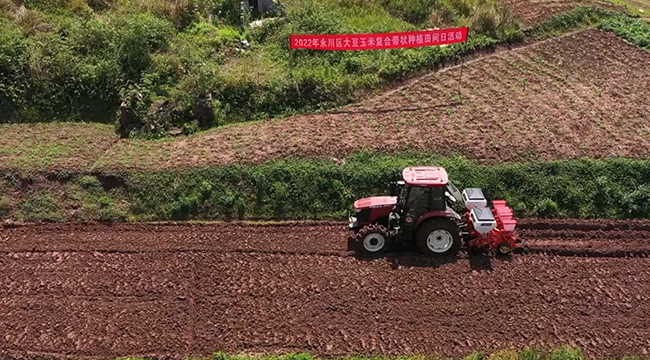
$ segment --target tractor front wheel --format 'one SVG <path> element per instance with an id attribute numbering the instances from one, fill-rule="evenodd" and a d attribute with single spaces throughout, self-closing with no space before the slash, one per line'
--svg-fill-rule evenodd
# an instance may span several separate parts
<path id="1" fill-rule="evenodd" d="M 462 244 L 458 227 L 451 221 L 447 219 L 433 219 L 427 221 L 419 227 L 416 237 L 416 242 L 419 249 L 424 253 L 431 256 L 456 255 L 459 251 Z"/>
<path id="2" fill-rule="evenodd" d="M 385 226 L 377 224 L 371 224 L 361 228 L 356 235 L 356 239 L 365 253 L 372 254 L 380 254 L 385 252 L 392 246 L 392 241 L 387 228 Z"/>

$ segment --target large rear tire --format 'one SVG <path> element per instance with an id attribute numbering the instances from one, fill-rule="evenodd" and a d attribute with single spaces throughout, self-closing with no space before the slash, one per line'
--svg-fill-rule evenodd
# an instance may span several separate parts
<path id="1" fill-rule="evenodd" d="M 371 224 L 361 228 L 355 237 L 361 249 L 364 253 L 373 255 L 382 254 L 389 250 L 392 245 L 392 240 L 386 227 L 378 224 Z"/>
<path id="2" fill-rule="evenodd" d="M 446 219 L 431 219 L 422 224 L 417 231 L 416 238 L 416 244 L 420 251 L 430 256 L 447 256 L 456 255 L 460 250 L 462 243 L 459 229 L 453 221 Z"/>

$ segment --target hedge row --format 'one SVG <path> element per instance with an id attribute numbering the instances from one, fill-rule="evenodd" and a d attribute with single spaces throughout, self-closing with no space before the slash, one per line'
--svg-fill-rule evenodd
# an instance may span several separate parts
<path id="1" fill-rule="evenodd" d="M 524 30 L 525 35 L 534 39 L 540 40 L 560 35 L 562 33 L 579 28 L 594 26 L 598 26 L 603 20 L 613 18 L 629 18 L 616 11 L 591 6 L 581 5 L 567 12 L 556 15 L 544 22 L 536 24 Z"/>
<path id="2" fill-rule="evenodd" d="M 0 184 L 0 196 L 5 207 L 0 209 L 0 216 L 31 220 L 131 220 L 300 219 L 345 218 L 352 209 L 353 201 L 362 197 L 387 194 L 389 181 L 400 179 L 403 167 L 415 165 L 441 165 L 447 169 L 451 179 L 459 187 L 482 187 L 491 199 L 506 199 L 518 217 L 573 218 L 650 218 L 650 160 L 611 159 L 605 160 L 589 159 L 492 165 L 480 165 L 462 158 L 438 158 L 429 155 L 385 156 L 357 154 L 342 165 L 327 161 L 286 159 L 256 166 L 235 166 L 159 172 L 142 172 L 112 175 L 56 174 L 60 178 L 46 180 L 24 179 L 24 174 L 5 174 Z M 7 194 L 23 192 L 21 200 L 7 198 Z"/>
<path id="3" fill-rule="evenodd" d="M 368 196 L 387 194 L 389 181 L 400 178 L 403 167 L 413 165 L 441 165 L 447 169 L 452 180 L 459 187 L 482 187 L 492 199 L 506 199 L 519 217 L 626 218 L 639 218 L 650 217 L 650 160 L 613 159 L 609 160 L 579 160 L 491 165 L 480 165 L 462 158 L 439 159 L 429 156 L 388 157 L 359 154 L 343 165 L 322 161 L 286 160 L 253 167 L 235 166 L 189 170 L 184 172 L 137 173 L 127 176 L 133 214 L 146 219 L 207 219 L 228 217 L 249 218 L 304 218 L 345 217 L 356 199 Z"/>

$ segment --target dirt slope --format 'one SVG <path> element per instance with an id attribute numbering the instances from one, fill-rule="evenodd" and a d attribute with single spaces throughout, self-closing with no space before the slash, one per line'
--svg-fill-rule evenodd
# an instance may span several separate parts
<path id="1" fill-rule="evenodd" d="M 477 350 L 491 351 L 508 347 L 538 346 L 544 348 L 568 344 L 582 347 L 589 356 L 645 355 L 650 348 L 650 329 L 647 325 L 650 274 L 647 257 L 623 258 L 613 252 L 584 257 L 517 255 L 509 261 L 477 257 L 441 261 L 406 255 L 372 261 L 358 259 L 344 250 L 348 234 L 343 224 L 270 227 L 233 225 L 183 226 L 120 225 L 112 226 L 50 225 L 0 230 L 0 356 L 4 359 L 50 357 L 113 357 L 131 355 L 169 356 L 180 359 L 190 354 L 204 355 L 221 350 L 232 352 L 265 352 L 308 351 L 321 355 L 390 355 L 418 353 L 458 356 Z M 636 226 L 634 231 L 610 224 L 592 226 L 580 224 L 573 231 L 554 230 L 551 222 L 521 232 L 533 249 L 560 249 L 579 239 L 601 244 L 600 250 L 616 250 L 622 242 L 636 249 L 648 249 L 649 238 L 648 224 Z"/>
<path id="2" fill-rule="evenodd" d="M 587 156 L 596 158 L 617 156 L 646 157 L 650 155 L 650 102 L 645 94 L 650 86 L 650 53 L 627 43 L 610 33 L 589 30 L 480 59 L 468 64 L 463 73 L 462 104 L 457 104 L 459 68 L 428 75 L 407 86 L 333 113 L 294 117 L 283 121 L 275 121 L 230 127 L 172 142 L 123 141 L 111 148 L 97 164 L 100 169 L 123 167 L 149 169 L 259 162 L 294 155 L 314 157 L 342 157 L 362 149 L 380 151 L 429 151 L 447 155 L 461 154 L 483 162 L 517 161 L 529 159 L 561 159 Z"/>

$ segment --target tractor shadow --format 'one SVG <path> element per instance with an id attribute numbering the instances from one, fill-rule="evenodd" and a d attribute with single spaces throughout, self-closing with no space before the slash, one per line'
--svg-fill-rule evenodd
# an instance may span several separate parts
<path id="1" fill-rule="evenodd" d="M 392 269 L 396 269 L 401 266 L 404 267 L 418 267 L 437 268 L 447 264 L 451 264 L 461 260 L 461 256 L 450 256 L 430 257 L 422 254 L 410 248 L 406 248 L 395 244 L 392 249 L 386 253 L 374 255 L 364 254 L 358 249 L 354 248 L 355 249 L 348 248 L 348 250 L 354 251 L 354 258 L 360 261 L 373 261 L 382 260 L 390 263 Z"/>
<path id="2" fill-rule="evenodd" d="M 469 261 L 470 269 L 476 271 L 492 271 L 494 262 L 502 261 L 509 262 L 513 261 L 513 254 L 503 255 L 499 255 L 484 251 L 472 251 L 468 252 L 464 247 L 459 254 L 455 256 L 449 256 L 429 257 L 418 252 L 413 249 L 400 246 L 396 246 L 385 254 L 371 255 L 362 253 L 359 249 L 353 248 L 347 248 L 354 252 L 355 259 L 368 262 L 382 260 L 390 263 L 392 269 L 396 269 L 400 267 L 412 267 L 437 268 L 466 259 Z"/>
<path id="3" fill-rule="evenodd" d="M 471 252 L 467 255 L 470 265 L 470 269 L 477 271 L 490 271 L 494 270 L 493 265 L 495 261 L 513 262 L 512 254 L 503 255 L 501 254 L 492 254 L 488 252 Z"/>

